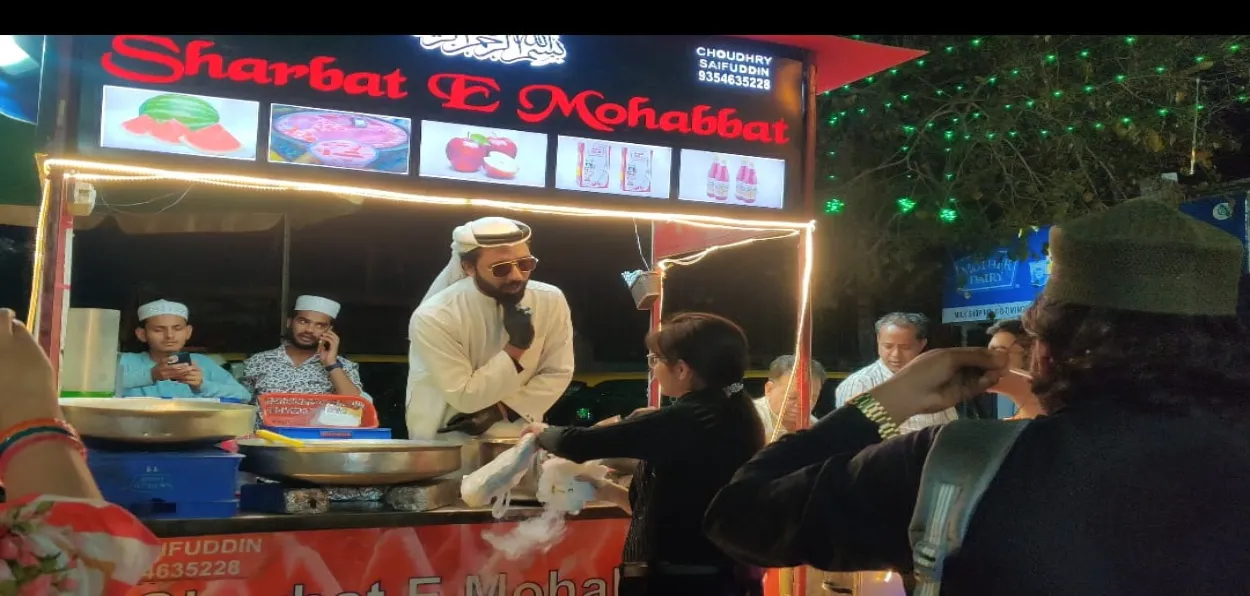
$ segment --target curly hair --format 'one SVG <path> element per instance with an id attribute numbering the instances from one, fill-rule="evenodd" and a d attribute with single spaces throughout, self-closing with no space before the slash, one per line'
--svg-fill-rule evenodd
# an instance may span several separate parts
<path id="1" fill-rule="evenodd" d="M 1218 415 L 1245 422 L 1250 401 L 1250 352 L 1247 348 L 1247 332 L 1236 317 L 1166 315 L 1082 306 L 1049 300 L 1043 294 L 1022 317 L 1026 329 L 1049 348 L 1049 370 L 1034 380 L 1033 389 L 1045 410 L 1052 413 L 1076 404 L 1097 401 L 1120 401 L 1183 412 L 1196 406 L 1215 411 Z"/>

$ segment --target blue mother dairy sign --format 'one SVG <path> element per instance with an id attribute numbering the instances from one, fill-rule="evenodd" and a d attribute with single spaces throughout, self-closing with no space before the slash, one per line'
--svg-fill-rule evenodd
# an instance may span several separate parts
<path id="1" fill-rule="evenodd" d="M 1014 259 L 1010 248 L 999 248 L 986 255 L 965 257 L 955 260 L 946 277 L 943 302 L 942 323 L 976 322 L 992 319 L 1006 319 L 1018 317 L 1031 303 L 1045 285 L 1049 277 L 1048 238 L 1049 226 L 1033 232 L 1025 238 L 1029 254 L 1025 260 Z"/>

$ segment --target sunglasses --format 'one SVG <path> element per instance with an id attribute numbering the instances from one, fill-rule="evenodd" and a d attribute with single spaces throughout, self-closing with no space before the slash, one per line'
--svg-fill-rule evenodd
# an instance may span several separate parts
<path id="1" fill-rule="evenodd" d="M 493 275 L 498 278 L 504 278 L 511 274 L 514 267 L 522 273 L 529 273 L 533 271 L 538 263 L 538 259 L 532 256 L 528 256 L 519 259 L 492 264 L 489 269 Z"/>

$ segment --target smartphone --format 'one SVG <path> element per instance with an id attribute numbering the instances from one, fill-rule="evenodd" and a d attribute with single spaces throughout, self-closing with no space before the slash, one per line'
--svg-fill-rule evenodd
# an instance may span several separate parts
<path id="1" fill-rule="evenodd" d="M 331 347 L 328 340 L 324 339 L 324 332 L 323 337 L 319 343 L 322 350 L 327 350 Z M 332 326 L 326 329 L 325 333 L 329 333 L 333 330 Z"/>
<path id="2" fill-rule="evenodd" d="M 191 364 L 191 355 L 187 352 L 179 352 L 170 356 L 167 362 L 171 365 L 187 365 Z"/>

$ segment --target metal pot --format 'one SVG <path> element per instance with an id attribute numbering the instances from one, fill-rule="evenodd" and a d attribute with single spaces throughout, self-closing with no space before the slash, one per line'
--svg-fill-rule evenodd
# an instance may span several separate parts
<path id="1" fill-rule="evenodd" d="M 459 470 L 461 463 L 461 450 L 458 444 L 440 441 L 396 440 L 303 440 L 303 447 L 294 447 L 256 439 L 238 441 L 240 452 L 246 456 L 241 465 L 243 471 L 279 481 L 292 481 L 331 486 L 377 486 L 409 483 L 438 477 Z"/>
<path id="2" fill-rule="evenodd" d="M 536 500 L 541 462 L 541 458 L 536 458 L 533 466 L 523 477 L 519 484 L 512 491 L 512 498 L 523 500 Z M 479 444 L 479 462 L 482 467 L 518 443 L 519 439 L 512 438 L 510 439 L 480 439 Z"/>
<path id="3" fill-rule="evenodd" d="M 84 437 L 123 443 L 158 444 L 162 445 L 205 442 L 219 442 L 233 439 L 252 433 L 257 408 L 249 405 L 225 403 L 204 399 L 115 398 L 67 398 L 59 401 L 64 417 Z"/>

